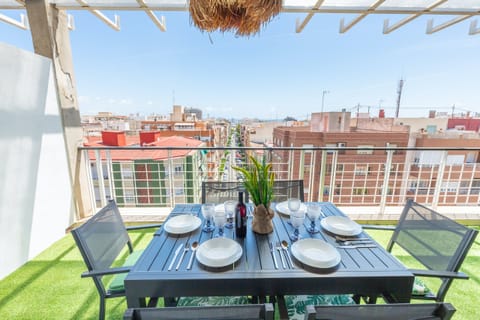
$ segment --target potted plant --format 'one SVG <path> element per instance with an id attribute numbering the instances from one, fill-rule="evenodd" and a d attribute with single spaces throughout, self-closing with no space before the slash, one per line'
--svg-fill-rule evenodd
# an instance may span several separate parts
<path id="1" fill-rule="evenodd" d="M 274 216 L 274 211 L 269 207 L 274 198 L 273 191 L 275 176 L 272 170 L 272 164 L 265 161 L 265 156 L 260 163 L 254 156 L 247 156 L 251 163 L 246 167 L 234 167 L 234 169 L 242 173 L 244 180 L 243 182 L 244 186 L 255 206 L 253 215 L 252 230 L 257 233 L 262 234 L 266 234 L 273 231 L 273 225 L 271 220 Z"/>

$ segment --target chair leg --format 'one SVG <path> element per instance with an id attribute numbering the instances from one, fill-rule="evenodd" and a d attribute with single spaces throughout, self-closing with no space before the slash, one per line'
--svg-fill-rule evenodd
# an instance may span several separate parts
<path id="1" fill-rule="evenodd" d="M 104 320 L 105 318 L 105 298 L 101 295 L 100 294 L 100 298 L 99 315 L 99 320 Z"/>
<path id="2" fill-rule="evenodd" d="M 177 305 L 177 299 L 173 297 L 164 297 L 164 306 L 167 307 L 176 307 Z"/>
<path id="3" fill-rule="evenodd" d="M 155 298 L 150 298 L 148 303 L 147 307 L 152 308 L 157 306 L 158 302 L 158 298 L 154 297 Z"/>
<path id="4" fill-rule="evenodd" d="M 277 301 L 279 312 L 279 316 L 280 320 L 287 320 L 289 319 L 288 314 L 288 310 L 286 304 L 285 299 L 283 295 L 279 296 L 277 296 Z"/>

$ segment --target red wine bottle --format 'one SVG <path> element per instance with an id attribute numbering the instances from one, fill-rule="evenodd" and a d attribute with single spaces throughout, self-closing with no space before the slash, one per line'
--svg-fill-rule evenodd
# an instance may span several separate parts
<path id="1" fill-rule="evenodd" d="M 243 192 L 239 192 L 239 196 L 238 203 L 235 210 L 235 222 L 236 230 L 235 228 L 236 236 L 236 237 L 241 238 L 245 238 L 246 234 L 247 218 L 246 210 L 247 210 L 246 206 L 243 201 Z"/>

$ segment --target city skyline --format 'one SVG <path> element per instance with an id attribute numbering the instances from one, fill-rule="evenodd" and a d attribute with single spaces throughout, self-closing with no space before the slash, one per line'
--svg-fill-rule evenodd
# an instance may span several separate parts
<path id="1" fill-rule="evenodd" d="M 480 43 L 478 36 L 468 36 L 468 20 L 431 35 L 424 33 L 427 17 L 421 17 L 389 35 L 383 35 L 381 30 L 385 16 L 369 16 L 345 34 L 338 34 L 338 25 L 341 15 L 316 15 L 301 34 L 294 33 L 295 19 L 305 15 L 284 13 L 279 15 L 257 35 L 249 38 L 237 38 L 229 33 L 202 33 L 190 24 L 188 14 L 184 12 L 166 13 L 167 32 L 162 34 L 142 12 L 120 12 L 122 31 L 114 32 L 89 12 L 69 12 L 74 15 L 76 28 L 70 34 L 80 111 L 83 115 L 105 111 L 120 114 L 168 114 L 174 104 L 201 109 L 205 117 L 280 119 L 290 116 L 303 120 L 313 112 L 320 112 L 323 101 L 325 111 L 339 111 L 343 108 L 356 113 L 358 104 L 361 111 L 377 115 L 380 108 L 385 109 L 387 118 L 395 115 L 398 81 L 405 79 L 399 117 L 427 117 L 429 109 L 450 114 L 455 106 L 455 112 L 480 111 L 480 97 L 475 93 L 480 64 L 477 59 Z M 21 30 L 5 24 L 0 24 L 0 41 L 32 51 L 30 32 Z"/>

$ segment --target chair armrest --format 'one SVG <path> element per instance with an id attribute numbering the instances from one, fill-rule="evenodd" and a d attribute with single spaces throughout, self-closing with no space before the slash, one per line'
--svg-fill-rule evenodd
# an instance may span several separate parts
<path id="1" fill-rule="evenodd" d="M 469 276 L 462 272 L 441 271 L 428 270 L 416 269 L 409 269 L 415 276 L 430 277 L 436 277 L 462 279 L 469 279 Z"/>
<path id="2" fill-rule="evenodd" d="M 361 225 L 363 229 L 380 230 L 394 231 L 397 228 L 393 226 L 374 225 L 365 225 L 363 224 Z"/>
<path id="3" fill-rule="evenodd" d="M 127 232 L 129 230 L 137 230 L 151 228 L 157 228 L 162 226 L 162 223 L 158 223 L 160 224 L 149 224 L 145 225 L 131 226 L 127 226 L 126 228 Z"/>
<path id="4" fill-rule="evenodd" d="M 131 270 L 131 266 L 126 266 L 128 267 L 121 267 L 111 268 L 103 270 L 88 271 L 83 273 L 82 272 L 81 278 L 90 277 L 99 276 L 116 274 L 129 272 Z"/>

